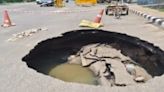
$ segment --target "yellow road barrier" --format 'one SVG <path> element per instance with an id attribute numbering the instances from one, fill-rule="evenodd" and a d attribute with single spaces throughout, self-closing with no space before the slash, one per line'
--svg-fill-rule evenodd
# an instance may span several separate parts
<path id="1" fill-rule="evenodd" d="M 86 20 L 82 20 L 79 25 L 81 27 L 87 27 L 94 28 L 98 28 L 103 26 L 104 25 L 100 23 L 96 23 Z"/>

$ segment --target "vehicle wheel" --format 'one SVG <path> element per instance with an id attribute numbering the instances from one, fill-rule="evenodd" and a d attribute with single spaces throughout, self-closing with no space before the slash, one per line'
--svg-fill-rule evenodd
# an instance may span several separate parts
<path id="1" fill-rule="evenodd" d="M 43 3 L 37 1 L 37 2 L 35 3 L 39 5 Z"/>
<path id="2" fill-rule="evenodd" d="M 50 6 L 53 6 L 53 3 L 51 3 Z"/>
<path id="3" fill-rule="evenodd" d="M 105 14 L 108 15 L 108 9 L 106 9 Z"/>
<path id="4" fill-rule="evenodd" d="M 126 15 L 130 14 L 129 13 L 128 9 L 126 12 Z"/>

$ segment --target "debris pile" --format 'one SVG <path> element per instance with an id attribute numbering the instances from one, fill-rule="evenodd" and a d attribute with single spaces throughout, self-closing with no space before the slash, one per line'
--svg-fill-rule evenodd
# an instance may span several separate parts
<path id="1" fill-rule="evenodd" d="M 46 28 L 32 28 L 34 29 L 30 29 L 16 34 L 13 34 L 13 37 L 8 39 L 7 41 L 15 41 L 19 39 L 20 39 L 31 36 L 36 33 L 40 31 L 45 31 L 49 29 Z"/>
<path id="2" fill-rule="evenodd" d="M 149 74 L 147 72 L 142 66 L 134 61 L 130 58 L 122 54 L 120 50 L 118 50 L 107 44 L 92 44 L 90 45 L 84 46 L 76 55 L 72 55 L 69 57 L 68 58 L 68 63 L 75 64 L 80 64 L 84 67 L 87 67 L 93 71 L 94 73 L 98 78 L 99 84 L 103 86 L 122 86 L 133 85 L 142 82 L 142 83 L 147 81 L 153 77 Z"/>

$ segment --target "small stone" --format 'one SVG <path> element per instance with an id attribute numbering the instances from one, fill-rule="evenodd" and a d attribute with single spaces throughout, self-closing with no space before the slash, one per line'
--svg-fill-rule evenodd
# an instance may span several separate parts
<path id="1" fill-rule="evenodd" d="M 134 79 L 136 82 L 145 82 L 145 78 L 141 76 L 137 77 Z"/>
<path id="2" fill-rule="evenodd" d="M 148 81 L 148 80 L 152 79 L 152 76 L 143 68 L 139 66 L 135 66 L 136 74 L 136 76 L 142 76 L 144 79 L 144 81 Z"/>
<path id="3" fill-rule="evenodd" d="M 75 55 L 71 55 L 68 57 L 68 61 L 74 59 L 75 57 Z"/>
<path id="4" fill-rule="evenodd" d="M 18 38 L 13 37 L 15 38 L 11 38 L 6 41 L 11 42 L 18 40 L 16 39 Z"/>
<path id="5" fill-rule="evenodd" d="M 19 38 L 23 38 L 23 36 L 21 35 L 16 36 Z"/>
<path id="6" fill-rule="evenodd" d="M 81 58 L 80 57 L 75 55 L 70 55 L 72 56 L 68 57 L 68 63 L 71 64 L 81 64 Z"/>
<path id="7" fill-rule="evenodd" d="M 33 34 L 38 32 L 39 31 L 40 31 L 44 30 L 42 31 L 48 30 L 48 29 L 44 27 L 45 28 L 35 28 L 24 31 L 16 34 L 11 35 L 14 36 L 14 37 L 7 40 L 8 41 L 16 41 L 18 39 L 25 37 L 32 36 Z"/>
<path id="8" fill-rule="evenodd" d="M 135 66 L 132 64 L 125 64 L 126 69 L 129 74 L 135 76 L 136 74 Z"/>

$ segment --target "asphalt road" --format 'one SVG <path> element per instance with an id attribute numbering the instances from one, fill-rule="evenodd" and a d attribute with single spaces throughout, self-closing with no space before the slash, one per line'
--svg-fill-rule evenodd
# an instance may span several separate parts
<path id="1" fill-rule="evenodd" d="M 2 44 L 0 46 L 0 52 L 10 52 L 8 49 L 15 47 L 19 44 L 25 45 L 26 41 L 30 41 L 30 44 L 36 43 L 39 41 L 37 40 L 45 39 L 59 35 L 64 32 L 83 28 L 78 27 L 79 24 L 82 19 L 90 20 L 92 21 L 100 11 L 101 9 L 105 8 L 106 5 L 98 5 L 90 7 L 82 7 L 76 6 L 73 2 L 69 2 L 71 3 L 65 4 L 67 6 L 63 8 L 47 7 L 40 7 L 34 3 L 28 3 L 14 4 L 4 5 L 0 6 L 0 20 L 2 24 L 3 22 L 3 12 L 4 10 L 8 10 L 10 18 L 13 23 L 16 23 L 16 26 L 11 27 L 7 28 L 0 28 L 0 40 Z M 107 30 L 125 33 L 130 35 L 137 36 L 141 35 L 145 32 L 146 32 L 150 31 L 149 33 L 150 35 L 151 31 L 156 31 L 161 30 L 163 30 L 158 27 L 151 24 L 147 21 L 144 19 L 133 14 L 129 14 L 128 16 L 122 16 L 121 19 L 116 19 L 112 16 L 107 16 L 104 14 L 102 21 L 104 25 L 105 26 L 100 29 L 105 29 Z M 12 34 L 15 34 L 29 29 L 36 28 L 38 27 L 44 27 L 48 28 L 48 31 L 44 32 L 40 32 L 33 36 L 28 38 L 22 39 L 13 43 L 6 42 L 6 40 L 12 37 Z M 4 54 L 0 54 L 0 56 L 4 58 Z M 147 36 L 142 36 L 140 38 L 144 38 Z M 151 39 L 145 39 L 149 41 Z M 13 44 L 18 44 L 16 45 Z"/>
<path id="2" fill-rule="evenodd" d="M 21 58 L 26 55 L 29 51 L 31 49 L 39 42 L 46 39 L 58 36 L 62 33 L 67 32 L 73 30 L 82 29 L 84 29 L 78 26 L 81 20 L 83 19 L 90 20 L 92 21 L 99 12 L 101 9 L 105 8 L 106 5 L 97 5 L 90 7 L 84 7 L 76 6 L 73 2 L 69 2 L 71 3 L 65 5 L 67 6 L 63 8 L 47 7 L 40 7 L 34 3 L 25 3 L 17 4 L 1 5 L 0 8 L 0 21 L 2 24 L 3 20 L 3 12 L 4 10 L 8 10 L 12 22 L 16 23 L 16 26 L 5 28 L 0 27 L 0 62 L 1 62 L 0 66 L 0 70 L 2 77 L 0 77 L 0 83 L 2 92 L 11 92 L 10 90 L 14 90 L 13 92 L 22 92 L 25 87 L 23 83 L 21 88 L 16 89 L 12 88 L 17 86 L 16 85 L 20 84 L 20 80 L 18 78 L 20 77 L 19 74 L 20 73 L 24 72 L 21 77 L 28 77 L 31 75 L 25 75 L 28 74 L 32 74 L 35 72 L 31 73 L 27 70 L 27 66 L 23 63 L 21 62 Z M 102 29 L 116 32 L 125 33 L 132 36 L 135 36 L 153 43 L 163 49 L 164 49 L 164 44 L 160 42 L 164 42 L 164 34 L 163 29 L 157 26 L 150 23 L 146 20 L 143 18 L 130 13 L 128 16 L 121 16 L 121 19 L 115 19 L 113 16 L 109 16 L 103 15 L 102 21 L 104 25 L 104 27 L 99 28 Z M 26 30 L 34 28 L 38 28 L 36 27 L 45 27 L 49 29 L 46 31 L 41 31 L 29 37 L 18 40 L 14 42 L 8 42 L 7 40 L 12 37 L 12 34 L 14 34 L 25 31 Z M 37 86 L 35 91 L 26 91 L 29 92 L 46 92 L 44 91 L 44 87 L 39 90 L 39 86 Z M 12 72 L 16 70 L 18 74 L 16 74 Z M 16 83 L 11 81 L 16 79 Z M 42 76 L 40 75 L 34 74 L 37 76 Z M 43 79 L 39 77 L 39 80 Z M 59 90 L 62 92 L 65 92 L 63 91 Z M 53 91 L 49 91 L 47 92 L 51 92 Z M 8 80 L 8 82 L 5 81 Z M 31 83 L 34 84 L 36 83 Z M 6 91 L 3 90 L 5 89 Z"/>

